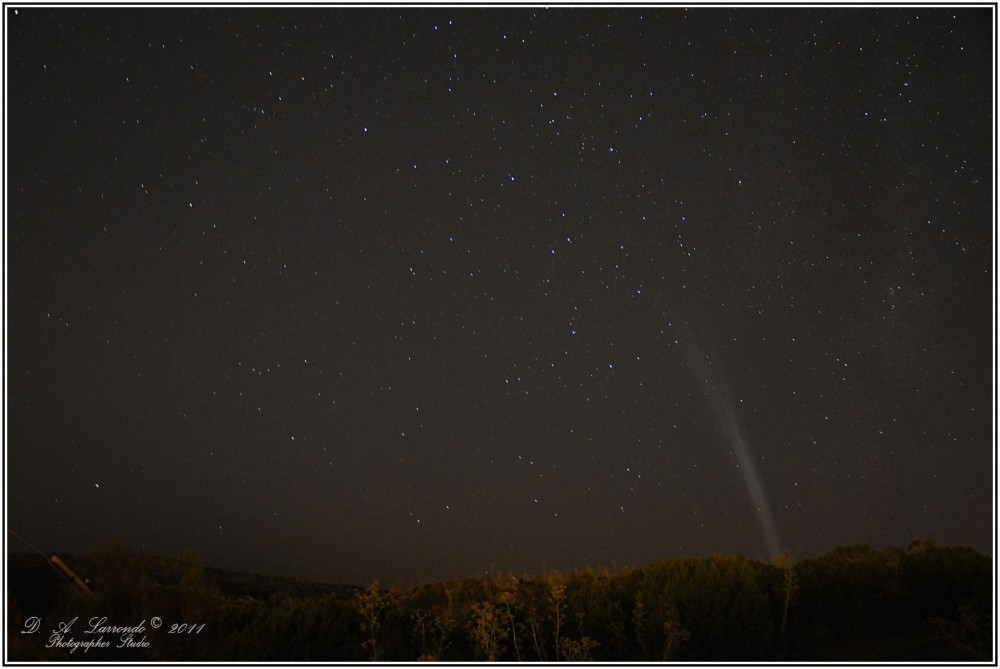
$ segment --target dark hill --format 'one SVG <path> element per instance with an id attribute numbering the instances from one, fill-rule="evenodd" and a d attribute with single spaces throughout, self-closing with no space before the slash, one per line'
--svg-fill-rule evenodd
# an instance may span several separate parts
<path id="1" fill-rule="evenodd" d="M 295 578 L 235 572 L 205 567 L 206 582 L 217 589 L 222 596 L 236 599 L 269 600 L 288 598 L 311 598 L 334 594 L 350 597 L 360 589 L 356 586 L 318 583 Z M 62 589 L 71 588 L 68 579 L 62 576 L 56 568 L 40 555 L 32 553 L 15 553 L 8 556 L 7 568 L 8 590 L 22 610 L 49 611 Z M 133 556 L 144 564 L 147 576 L 157 587 L 168 588 L 176 585 L 190 565 L 183 560 L 158 556 L 140 556 Z M 60 558 L 85 582 L 90 583 L 95 568 L 94 558 L 60 554 Z"/>

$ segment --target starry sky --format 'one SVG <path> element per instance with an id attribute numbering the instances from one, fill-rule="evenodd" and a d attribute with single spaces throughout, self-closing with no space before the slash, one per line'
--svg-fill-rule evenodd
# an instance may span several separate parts
<path id="1" fill-rule="evenodd" d="M 176 556 L 190 546 L 211 566 L 335 582 L 402 584 L 487 571 L 641 564 L 672 556 L 720 552 L 764 559 L 779 549 L 803 559 L 845 544 L 904 545 L 920 536 L 993 554 L 993 29 L 996 8 L 440 7 L 47 8 L 6 5 L 6 344 L 7 524 L 46 551 L 84 552 L 104 537 L 119 536 L 136 552 Z"/>

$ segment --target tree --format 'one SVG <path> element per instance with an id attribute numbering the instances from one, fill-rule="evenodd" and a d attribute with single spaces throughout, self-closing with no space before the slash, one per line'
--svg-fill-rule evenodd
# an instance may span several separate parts
<path id="1" fill-rule="evenodd" d="M 587 636 L 583 636 L 579 641 L 570 637 L 563 637 L 560 642 L 563 660 L 569 662 L 585 662 L 592 661 L 592 651 L 601 644 Z"/>
<path id="2" fill-rule="evenodd" d="M 790 554 L 786 553 L 785 558 L 780 565 L 783 570 L 783 609 L 779 635 L 784 636 L 785 634 L 789 608 L 791 603 L 797 596 L 799 588 L 796 574 Z"/>
<path id="3" fill-rule="evenodd" d="M 482 651 L 486 656 L 488 661 L 496 662 L 502 649 L 502 640 L 506 638 L 506 632 L 500 612 L 491 602 L 480 602 L 472 605 L 472 615 L 469 625 L 470 636 L 476 646 L 477 652 Z"/>
<path id="4" fill-rule="evenodd" d="M 647 643 L 645 627 L 649 616 L 644 602 L 641 596 L 637 596 L 634 607 L 633 616 L 634 631 L 641 658 L 646 659 L 650 656 Z"/>
<path id="5" fill-rule="evenodd" d="M 549 597 L 551 606 L 554 629 L 554 638 L 555 658 L 557 662 L 560 661 L 560 635 L 562 626 L 564 611 L 564 605 L 566 598 L 566 585 L 564 580 L 558 572 L 554 572 L 548 577 Z"/>
<path id="6" fill-rule="evenodd" d="M 516 658 L 518 662 L 522 661 L 519 645 L 517 639 L 514 611 L 516 600 L 516 592 L 512 589 L 504 588 L 497 599 L 503 608 L 510 625 L 511 636 Z"/>
<path id="7" fill-rule="evenodd" d="M 624 659 L 625 641 L 626 637 L 625 632 L 625 625 L 622 619 L 613 619 L 608 625 L 608 632 L 610 633 L 616 658 L 620 659 Z M 622 613 L 619 609 L 620 615 Z"/>
<path id="8" fill-rule="evenodd" d="M 540 594 L 535 587 L 531 587 L 530 589 L 526 588 L 524 594 L 529 627 L 532 635 L 532 642 L 536 657 L 542 661 L 547 661 L 547 656 L 545 652 L 545 646 L 541 639 L 541 629 L 538 601 Z"/>
<path id="9" fill-rule="evenodd" d="M 359 613 L 362 619 L 361 625 L 363 630 L 367 635 L 364 645 L 371 652 L 373 661 L 380 661 L 380 633 L 382 622 L 383 612 L 390 602 L 390 596 L 378 589 L 378 581 L 374 580 L 367 590 L 359 592 L 355 597 Z"/>
<path id="10" fill-rule="evenodd" d="M 681 626 L 679 616 L 676 609 L 671 608 L 667 614 L 667 618 L 663 625 L 665 637 L 664 648 L 662 659 L 665 662 L 672 658 L 681 645 L 690 638 L 690 634 L 688 630 Z"/>
<path id="11" fill-rule="evenodd" d="M 181 618 L 186 621 L 194 621 L 205 622 L 208 618 L 218 607 L 217 592 L 209 586 L 204 565 L 195 552 L 189 549 L 185 551 L 181 558 L 184 565 L 184 571 L 180 578 L 179 585 L 179 604 Z"/>
<path id="12" fill-rule="evenodd" d="M 107 612 L 109 618 L 146 620 L 156 613 L 153 605 L 154 591 L 153 583 L 149 576 L 147 562 L 143 557 L 133 554 L 124 541 L 115 537 L 100 542 L 93 547 L 91 554 L 94 573 L 93 578 L 94 589 L 97 594 L 100 610 Z"/>
<path id="13" fill-rule="evenodd" d="M 990 659 L 989 639 L 990 635 L 989 628 L 981 624 L 979 618 L 970 606 L 963 605 L 959 607 L 959 616 L 957 621 L 950 620 L 939 617 L 929 618 L 928 622 L 934 627 L 940 637 L 944 638 L 957 650 L 973 659 L 982 661 Z"/>

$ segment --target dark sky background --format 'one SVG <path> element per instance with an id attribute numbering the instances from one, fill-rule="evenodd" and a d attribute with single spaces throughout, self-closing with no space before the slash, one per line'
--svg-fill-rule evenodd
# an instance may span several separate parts
<path id="1" fill-rule="evenodd" d="M 993 9 L 447 8 L 7 8 L 7 523 L 45 551 L 84 552 L 103 537 L 120 536 L 134 551 L 175 556 L 190 546 L 211 566 L 337 582 L 404 583 L 487 571 L 635 564 L 716 551 L 766 559 L 778 549 L 803 559 L 843 544 L 905 545 L 918 536 L 993 553 Z"/>

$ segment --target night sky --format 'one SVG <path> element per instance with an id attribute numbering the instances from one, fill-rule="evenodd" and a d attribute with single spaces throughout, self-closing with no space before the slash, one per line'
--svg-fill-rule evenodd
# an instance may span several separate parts
<path id="1" fill-rule="evenodd" d="M 209 566 L 335 582 L 402 583 L 490 571 L 645 564 L 665 557 L 720 552 L 764 559 L 783 549 L 802 559 L 844 544 L 906 545 L 918 536 L 993 553 L 993 8 L 346 8 L 35 8 L 6 6 L 7 524 L 43 550 L 83 553 L 104 537 L 119 536 L 136 552 L 175 556 L 192 547 Z"/>

